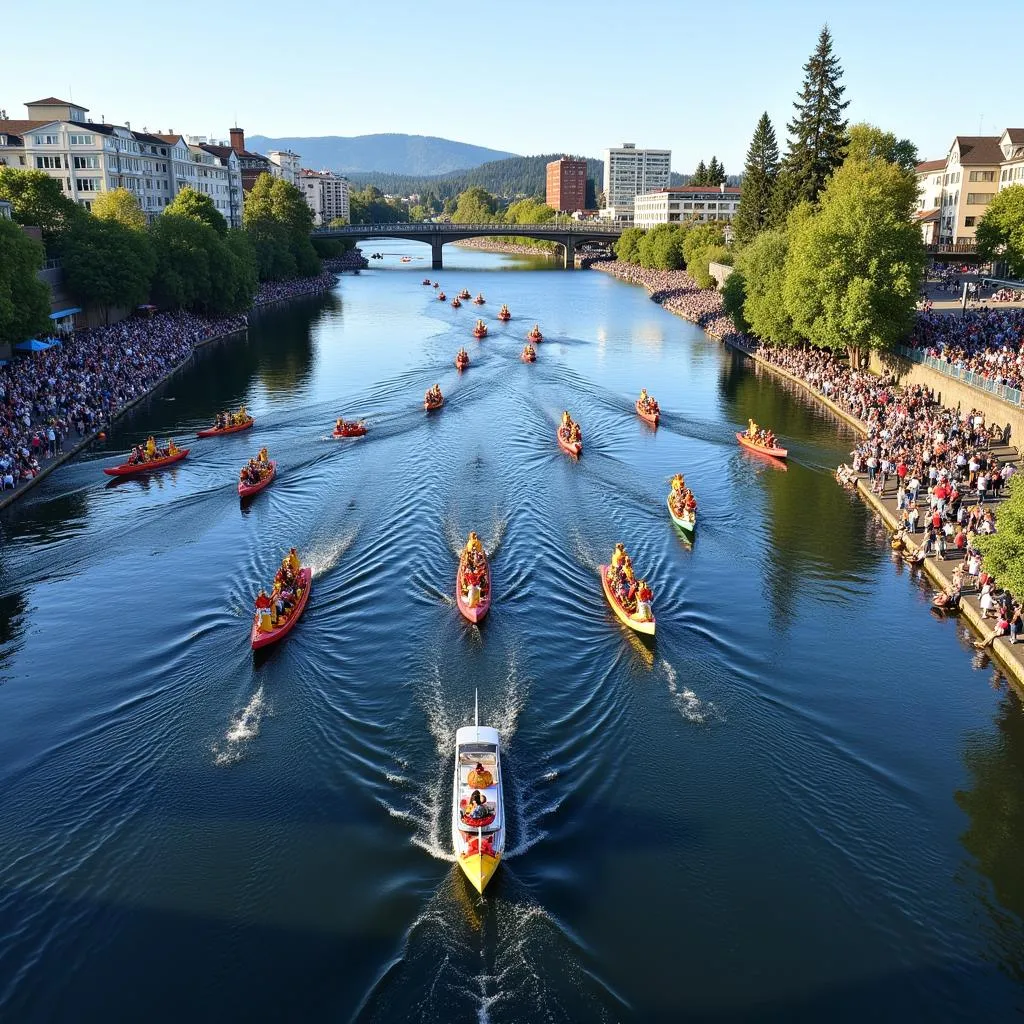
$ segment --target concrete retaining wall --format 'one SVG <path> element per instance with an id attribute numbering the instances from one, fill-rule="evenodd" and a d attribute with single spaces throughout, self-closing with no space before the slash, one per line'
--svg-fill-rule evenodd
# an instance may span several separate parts
<path id="1" fill-rule="evenodd" d="M 709 273 L 715 280 L 719 290 L 724 285 L 725 281 L 732 273 L 734 268 L 731 266 L 714 262 L 709 263 Z"/>

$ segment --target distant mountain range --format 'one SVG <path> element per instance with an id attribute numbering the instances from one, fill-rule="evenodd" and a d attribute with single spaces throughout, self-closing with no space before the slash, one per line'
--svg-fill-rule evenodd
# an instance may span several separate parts
<path id="1" fill-rule="evenodd" d="M 250 150 L 265 153 L 270 150 L 292 150 L 300 155 L 303 167 L 332 170 L 344 174 L 382 171 L 397 174 L 420 176 L 433 176 L 475 167 L 486 162 L 504 159 L 516 154 L 435 137 L 391 133 L 356 136 L 298 137 L 273 138 L 256 135 L 248 137 L 246 144 Z"/>

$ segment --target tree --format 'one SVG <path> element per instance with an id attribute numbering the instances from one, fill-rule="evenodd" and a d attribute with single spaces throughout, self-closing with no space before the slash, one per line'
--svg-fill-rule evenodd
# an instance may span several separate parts
<path id="1" fill-rule="evenodd" d="M 985 569 L 990 573 L 1017 598 L 1024 597 L 1024 479 L 1019 475 L 1010 479 L 1008 497 L 996 510 L 997 533 L 977 536 L 976 543 L 983 556 Z"/>
<path id="2" fill-rule="evenodd" d="M 984 260 L 1002 260 L 1006 262 L 1009 275 L 1015 279 L 1020 279 L 1024 274 L 1024 185 L 1014 184 L 997 192 L 984 214 L 976 229 L 977 253 Z"/>
<path id="3" fill-rule="evenodd" d="M 785 304 L 797 331 L 818 347 L 850 351 L 851 362 L 858 366 L 862 348 L 889 349 L 905 337 L 913 323 L 925 258 L 922 236 L 911 218 L 917 199 L 916 181 L 897 166 L 877 158 L 850 161 L 837 170 L 821 196 L 819 212 L 805 220 L 791 235 L 784 287 Z"/>
<path id="4" fill-rule="evenodd" d="M 684 245 L 689 229 L 680 225 L 673 224 L 669 225 L 658 225 L 651 233 L 652 242 L 651 246 L 655 266 L 661 270 L 679 270 L 684 268 L 686 264 L 684 250 Z"/>
<path id="5" fill-rule="evenodd" d="M 795 105 L 796 115 L 788 125 L 789 143 L 784 165 L 787 174 L 782 179 L 787 191 L 778 214 L 782 215 L 802 200 L 814 202 L 825 186 L 827 179 L 842 163 L 847 143 L 847 122 L 841 117 L 849 102 L 842 99 L 845 88 L 839 83 L 843 73 L 838 58 L 833 54 L 831 33 L 826 25 L 821 31 L 816 49 L 804 66 L 804 83 Z"/>
<path id="6" fill-rule="evenodd" d="M 747 324 L 747 329 L 766 342 L 778 345 L 793 344 L 799 340 L 784 301 L 785 270 L 789 246 L 788 231 L 784 228 L 762 230 L 739 255 L 736 268 L 730 280 L 738 274 L 742 275 L 744 287 L 743 317 Z"/>
<path id="7" fill-rule="evenodd" d="M 636 264 L 639 260 L 639 244 L 645 233 L 643 229 L 632 227 L 624 230 L 615 244 L 614 249 L 617 259 L 627 263 Z"/>
<path id="8" fill-rule="evenodd" d="M 693 186 L 703 186 L 708 184 L 708 169 L 701 158 L 691 179 L 689 184 Z"/>
<path id="9" fill-rule="evenodd" d="M 494 196 L 479 186 L 473 186 L 460 194 L 452 218 L 452 223 L 487 223 L 493 220 L 496 208 L 496 201 Z"/>
<path id="10" fill-rule="evenodd" d="M 896 165 L 909 174 L 914 174 L 919 158 L 916 145 L 909 139 L 898 139 L 894 135 L 864 121 L 850 127 L 848 144 L 845 159 L 868 160 L 872 158 L 878 158 Z"/>
<path id="11" fill-rule="evenodd" d="M 217 234 L 209 225 L 193 217 L 165 213 L 153 222 L 150 229 L 156 263 L 156 270 L 153 283 L 153 297 L 159 305 L 173 308 L 204 309 L 213 294 L 212 277 L 219 271 L 212 262 Z"/>
<path id="12" fill-rule="evenodd" d="M 246 199 L 243 215 L 244 228 L 249 234 L 254 247 L 260 280 L 278 280 L 315 274 L 320 268 L 319 258 L 311 242 L 313 215 L 299 189 L 285 181 L 265 173 L 259 175 Z"/>
<path id="13" fill-rule="evenodd" d="M 741 246 L 747 244 L 755 235 L 769 224 L 772 200 L 779 169 L 779 151 L 773 126 L 766 111 L 759 120 L 749 147 L 744 168 L 741 197 L 733 225 L 736 242 Z"/>
<path id="14" fill-rule="evenodd" d="M 718 186 L 726 182 L 726 176 L 724 166 L 718 160 L 714 154 L 707 168 L 707 179 L 706 184 L 710 186 Z"/>
<path id="15" fill-rule="evenodd" d="M 102 220 L 114 221 L 132 230 L 143 231 L 147 225 L 147 219 L 134 193 L 125 188 L 117 188 L 109 192 L 101 193 L 93 202 L 91 211 L 93 216 Z"/>
<path id="16" fill-rule="evenodd" d="M 749 333 L 750 327 L 744 314 L 744 306 L 746 299 L 746 284 L 743 272 L 735 267 L 732 272 L 725 281 L 721 289 L 723 307 L 732 319 L 737 331 L 744 334 Z"/>
<path id="17" fill-rule="evenodd" d="M 133 308 L 147 300 L 155 268 L 155 259 L 149 237 L 146 233 L 127 226 L 117 219 L 86 216 L 76 220 L 69 228 L 62 244 L 62 259 L 65 283 L 70 291 L 82 305 L 100 307 L 108 321 L 111 308 Z"/>
<path id="18" fill-rule="evenodd" d="M 399 223 L 408 221 L 409 217 L 404 205 L 399 202 L 387 199 L 379 189 L 371 185 L 360 191 L 350 193 L 350 217 L 353 224 Z"/>
<path id="19" fill-rule="evenodd" d="M 30 237 L 12 220 L 0 218 L 0 343 L 16 344 L 46 330 L 50 323 L 50 289 L 37 275 L 42 267 L 45 255 L 42 244 Z"/>
<path id="20" fill-rule="evenodd" d="M 216 231 L 220 236 L 226 236 L 228 228 L 227 221 L 217 209 L 211 197 L 190 187 L 184 187 L 169 205 L 165 208 L 164 213 L 190 217 L 205 223 Z"/>
<path id="21" fill-rule="evenodd" d="M 42 171 L 23 171 L 0 166 L 0 199 L 11 202 L 13 219 L 19 224 L 40 227 L 44 242 L 48 245 L 58 240 L 70 224 L 77 218 L 85 215 L 85 210 L 72 200 L 64 196 L 59 179 L 51 177 Z"/>

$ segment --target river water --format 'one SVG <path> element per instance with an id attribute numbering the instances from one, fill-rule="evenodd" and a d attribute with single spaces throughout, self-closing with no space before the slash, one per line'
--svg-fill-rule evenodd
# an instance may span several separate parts
<path id="1" fill-rule="evenodd" d="M 446 269 L 432 274 L 415 244 L 370 242 L 390 255 L 326 296 L 262 312 L 246 338 L 215 345 L 102 444 L 60 469 L 0 518 L 0 1019 L 12 1021 L 223 1020 L 454 1021 L 1004 1019 L 1024 1011 L 1024 724 L 1018 699 L 954 623 L 931 616 L 927 586 L 893 561 L 880 524 L 830 477 L 852 435 L 813 404 L 607 275 L 448 247 Z M 510 824 L 508 855 L 482 899 L 451 863 L 448 817 L 453 730 L 471 722 L 477 689 L 482 719 L 504 735 Z M 308 612 L 286 643 L 255 659 L 248 646 L 251 599 L 292 543 L 316 573 Z M 100 469 L 150 432 L 187 438 L 219 409 L 246 401 L 258 420 L 251 434 L 194 442 L 188 461 L 151 479 L 108 484 Z M 621 539 L 655 589 L 658 638 L 649 646 L 623 629 L 606 609 L 595 570 Z M 473 528 L 491 553 L 495 603 L 481 629 L 463 622 L 452 603 L 456 551 Z M 787 472 L 738 449 L 733 433 L 751 416 L 774 427 L 792 451 Z M 486 295 L 491 337 L 479 344 L 468 335 L 477 307 L 453 310 L 420 283 L 424 274 Z M 668 522 L 664 497 L 673 472 L 684 471 L 701 504 L 693 547 Z M 238 466 L 262 444 L 279 463 L 279 478 L 244 510 L 235 493 Z M 581 422 L 586 450 L 577 464 L 558 451 L 553 433 L 563 407 Z M 635 417 L 631 401 L 645 385 L 666 410 L 656 433 Z M 367 417 L 369 436 L 339 444 L 328 437 L 335 416 Z M 517 360 L 525 332 L 537 320 L 547 336 L 532 367 Z M 440 414 L 424 415 L 421 395 L 436 380 L 449 399 Z M 464 343 L 474 361 L 460 377 L 451 362 Z M 503 300 L 515 315 L 507 326 L 494 319 Z"/>

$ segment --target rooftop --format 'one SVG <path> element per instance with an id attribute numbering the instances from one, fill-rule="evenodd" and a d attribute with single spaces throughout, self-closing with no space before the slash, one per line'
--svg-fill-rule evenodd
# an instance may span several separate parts
<path id="1" fill-rule="evenodd" d="M 926 173 L 937 170 L 944 169 L 946 165 L 946 159 L 939 159 L 937 160 L 931 160 L 922 162 L 916 165 L 915 170 L 918 173 Z"/>
<path id="2" fill-rule="evenodd" d="M 999 145 L 999 136 L 956 136 L 954 143 L 959 149 L 961 165 L 983 165 L 1000 164 L 1003 160 L 1003 155 Z"/>
<path id="3" fill-rule="evenodd" d="M 25 103 L 25 107 L 40 106 L 71 106 L 81 110 L 87 110 L 89 109 L 73 102 L 60 99 L 51 96 L 51 97 Z"/>

